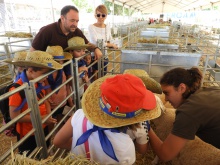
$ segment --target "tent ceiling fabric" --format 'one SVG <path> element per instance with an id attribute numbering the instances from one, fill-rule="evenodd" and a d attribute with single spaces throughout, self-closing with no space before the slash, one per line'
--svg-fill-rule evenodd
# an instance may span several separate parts
<path id="1" fill-rule="evenodd" d="M 126 7 L 130 7 L 143 13 L 164 13 L 182 11 L 191 11 L 195 9 L 200 9 L 204 6 L 211 6 L 212 2 L 213 4 L 220 1 L 218 0 L 176 0 L 114 0 L 115 5 L 116 4 L 123 5 Z M 113 0 L 108 0 L 111 2 L 113 2 Z"/>

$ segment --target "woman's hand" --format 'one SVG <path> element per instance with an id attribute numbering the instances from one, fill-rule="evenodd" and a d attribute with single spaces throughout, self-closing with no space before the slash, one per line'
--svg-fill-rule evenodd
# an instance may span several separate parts
<path id="1" fill-rule="evenodd" d="M 112 44 L 112 46 L 114 49 L 118 49 L 118 46 L 114 44 Z"/>
<path id="2" fill-rule="evenodd" d="M 115 44 L 111 43 L 107 43 L 107 47 L 109 48 L 118 49 L 118 46 Z"/>

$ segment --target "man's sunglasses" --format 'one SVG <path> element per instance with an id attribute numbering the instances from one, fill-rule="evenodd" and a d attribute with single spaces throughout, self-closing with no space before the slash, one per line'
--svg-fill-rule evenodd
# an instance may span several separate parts
<path id="1" fill-rule="evenodd" d="M 106 17 L 106 14 L 96 14 L 97 17 L 101 17 L 102 15 L 102 18 Z"/>

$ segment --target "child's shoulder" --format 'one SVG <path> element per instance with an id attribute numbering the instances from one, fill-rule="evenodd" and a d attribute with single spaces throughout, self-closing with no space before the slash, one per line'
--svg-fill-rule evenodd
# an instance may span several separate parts
<path id="1" fill-rule="evenodd" d="M 13 82 L 19 84 L 20 85 L 24 84 L 23 83 L 22 79 L 20 78 L 15 82 Z"/>
<path id="2" fill-rule="evenodd" d="M 86 64 L 85 60 L 82 59 L 78 61 L 78 67 L 86 66 Z"/>

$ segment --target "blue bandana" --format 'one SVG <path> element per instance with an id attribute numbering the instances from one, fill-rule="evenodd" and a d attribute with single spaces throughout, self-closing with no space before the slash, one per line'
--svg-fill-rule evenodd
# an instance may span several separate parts
<path id="1" fill-rule="evenodd" d="M 99 138 L 103 151 L 110 157 L 116 161 L 119 162 L 119 161 L 116 156 L 112 145 L 107 136 L 106 136 L 104 131 L 106 130 L 110 130 L 111 132 L 120 133 L 119 130 L 110 128 L 102 128 L 94 125 L 93 128 L 88 130 L 81 135 L 78 139 L 76 143 L 76 146 L 75 147 L 84 143 L 88 140 L 89 136 L 94 132 L 98 131 Z"/>
<path id="2" fill-rule="evenodd" d="M 56 79 L 54 81 L 53 74 L 50 74 L 48 77 L 48 81 L 52 90 L 56 89 L 56 88 L 62 84 L 62 76 L 63 70 L 62 69 L 57 71 L 58 72 L 57 75 Z M 58 90 L 56 93 L 57 93 L 60 91 Z"/>
<path id="3" fill-rule="evenodd" d="M 19 72 L 18 72 L 15 78 L 14 82 L 17 82 L 20 78 L 21 73 Z"/>
<path id="4" fill-rule="evenodd" d="M 20 77 L 23 83 L 27 82 L 29 84 L 27 85 L 31 85 L 29 83 L 29 81 L 26 74 L 26 68 L 20 75 Z M 46 89 L 50 87 L 51 86 L 43 86 L 42 83 L 38 83 L 38 87 L 36 89 L 36 93 L 38 94 L 44 89 Z M 22 102 L 14 111 L 16 111 L 21 110 L 27 101 L 25 97 Z"/>

